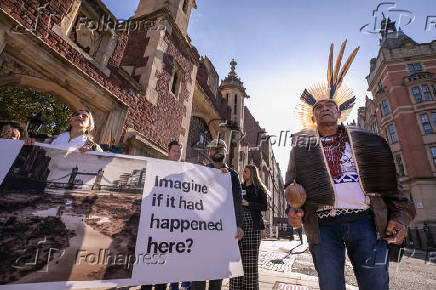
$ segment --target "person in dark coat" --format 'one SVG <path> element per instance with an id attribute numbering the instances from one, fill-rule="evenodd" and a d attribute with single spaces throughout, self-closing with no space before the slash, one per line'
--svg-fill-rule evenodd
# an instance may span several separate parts
<path id="1" fill-rule="evenodd" d="M 243 198 L 242 202 L 243 210 L 243 227 L 244 235 L 242 239 L 238 242 L 244 271 L 244 276 L 233 278 L 230 279 L 230 289 L 234 290 L 238 289 L 259 289 L 258 270 L 258 262 L 259 250 L 261 239 L 261 231 L 265 229 L 261 211 L 267 211 L 267 199 L 266 188 L 261 181 L 259 177 L 258 171 L 255 165 L 248 165 L 244 168 L 243 177 L 242 192 Z"/>
<path id="2" fill-rule="evenodd" d="M 232 193 L 235 216 L 237 228 L 237 232 L 235 237 L 239 242 L 245 234 L 242 229 L 243 217 L 243 211 L 241 203 L 242 199 L 241 194 L 241 186 L 239 181 L 238 174 L 232 169 L 228 167 L 224 161 L 226 157 L 227 153 L 227 147 L 225 141 L 221 139 L 213 139 L 208 145 L 208 154 L 212 162 L 206 166 L 212 168 L 220 169 L 222 173 L 230 173 L 232 186 Z M 209 290 L 218 290 L 222 289 L 222 279 L 218 279 L 214 280 L 209 280 Z M 191 290 L 206 290 L 206 281 L 193 281 L 192 284 Z"/>

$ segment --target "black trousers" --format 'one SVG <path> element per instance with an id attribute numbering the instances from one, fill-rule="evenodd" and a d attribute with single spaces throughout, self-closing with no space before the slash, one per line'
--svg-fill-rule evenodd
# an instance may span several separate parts
<path id="1" fill-rule="evenodd" d="M 218 279 L 220 280 L 209 280 L 209 290 L 220 290 L 222 286 L 222 279 Z M 205 290 L 206 288 L 206 281 L 192 281 L 192 283 L 191 290 Z"/>
<path id="2" fill-rule="evenodd" d="M 167 284 L 155 284 L 154 287 L 155 290 L 166 290 L 167 288 Z M 142 285 L 140 289 L 141 290 L 151 290 L 153 285 Z"/>
<path id="3" fill-rule="evenodd" d="M 261 242 L 261 231 L 254 229 L 251 215 L 248 210 L 244 210 L 244 214 L 243 225 L 244 235 L 242 239 L 238 242 L 244 272 L 244 276 L 236 277 L 230 279 L 230 290 L 259 290 L 258 262 L 259 250 Z"/>

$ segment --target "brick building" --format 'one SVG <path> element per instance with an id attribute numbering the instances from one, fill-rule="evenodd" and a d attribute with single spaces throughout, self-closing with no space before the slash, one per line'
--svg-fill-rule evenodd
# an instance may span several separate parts
<path id="1" fill-rule="evenodd" d="M 130 154 L 163 157 L 167 155 L 166 146 L 170 140 L 177 139 L 185 144 L 188 136 L 192 99 L 199 60 L 198 52 L 190 43 L 186 33 L 190 10 L 195 7 L 195 1 L 141 1 L 133 18 L 124 23 L 119 23 L 101 1 L 58 0 L 44 1 L 5 0 L 0 2 L 0 86 L 15 86 L 31 88 L 52 94 L 74 110 L 85 108 L 93 112 L 96 123 L 95 140 L 103 144 L 111 136 Z"/>
<path id="2" fill-rule="evenodd" d="M 262 178 L 272 192 L 278 195 L 270 200 L 281 200 L 282 182 L 280 172 L 270 145 L 261 146 L 260 152 L 248 151 L 258 145 L 256 141 L 242 142 L 250 133 L 252 120 L 246 122 L 244 100 L 248 96 L 242 83 L 235 71 L 236 62 L 232 61 L 230 73 L 221 83 L 213 65 L 206 56 L 201 57 L 187 34 L 191 10 L 197 8 L 194 0 L 141 0 L 133 16 L 127 21 L 119 22 L 100 0 L 43 0 L 39 1 L 21 0 L 2 0 L 0 4 L 0 87 L 12 87 L 30 88 L 53 95 L 72 110 L 87 109 L 93 113 L 97 128 L 93 133 L 96 142 L 103 143 L 111 139 L 128 154 L 165 158 L 167 154 L 167 144 L 172 140 L 177 140 L 184 145 L 182 160 L 198 163 L 208 162 L 205 147 L 206 143 L 219 135 L 226 140 L 230 152 L 228 163 L 241 173 L 245 165 L 254 161 L 262 171 Z M 282 213 L 281 209 L 277 208 L 276 213 Z"/>
<path id="3" fill-rule="evenodd" d="M 265 224 L 272 225 L 273 217 L 285 217 L 286 202 L 283 193 L 283 181 L 280 169 L 273 152 L 270 140 L 266 138 L 261 142 L 262 137 L 267 134 L 264 129 L 260 127 L 258 123 L 245 105 L 244 100 L 249 97 L 243 83 L 236 72 L 236 61 L 232 60 L 230 64 L 230 71 L 224 80 L 218 85 L 220 79 L 208 57 L 202 57 L 198 70 L 196 86 L 193 99 L 191 123 L 189 134 L 186 161 L 204 164 L 208 162 L 206 145 L 212 138 L 216 138 L 219 132 L 220 138 L 225 140 L 229 148 L 229 153 L 227 163 L 241 175 L 246 164 L 255 164 L 259 170 L 260 177 L 268 189 L 268 196 L 269 208 L 264 216 Z"/>
<path id="4" fill-rule="evenodd" d="M 416 225 L 421 226 L 424 221 L 436 221 L 436 160 L 436 80 L 434 76 L 436 72 L 436 40 L 429 43 L 417 43 L 401 31 L 396 31 L 395 23 L 386 18 L 382 23 L 380 46 L 377 58 L 370 59 L 370 72 L 367 78 L 369 89 L 374 97 L 371 101 L 367 96 L 365 106 L 358 109 L 358 125 L 382 136 L 388 140 L 393 153 L 401 184 L 409 191 L 417 209 Z"/>

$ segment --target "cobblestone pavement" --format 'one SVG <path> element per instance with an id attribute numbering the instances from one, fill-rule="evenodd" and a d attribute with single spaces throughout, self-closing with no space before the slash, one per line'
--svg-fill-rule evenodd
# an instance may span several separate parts
<path id="1" fill-rule="evenodd" d="M 288 254 L 266 251 L 261 251 L 259 254 L 259 265 L 258 265 L 260 269 L 270 270 L 280 272 L 287 272 L 291 271 L 291 267 L 295 258 L 295 256 L 293 256 L 285 258 Z"/>
<path id="2" fill-rule="evenodd" d="M 259 282 L 260 290 L 273 289 L 274 284 L 279 281 L 288 284 L 306 286 L 311 290 L 318 290 L 317 273 L 314 267 L 312 257 L 308 251 L 302 252 L 307 248 L 307 244 L 305 240 L 303 246 L 295 249 L 302 254 L 291 255 L 289 258 L 283 260 L 283 264 L 278 261 L 283 259 L 291 248 L 299 244 L 299 241 L 277 240 L 270 241 L 264 240 L 261 244 L 259 259 Z M 415 289 L 423 290 L 432 289 L 436 289 L 436 252 L 429 261 L 425 262 L 425 254 L 421 251 L 407 251 L 400 263 L 390 263 L 389 269 L 390 275 L 390 290 Z M 347 290 L 357 290 L 357 284 L 350 261 L 347 258 L 345 270 L 345 274 L 347 286 Z M 229 283 L 229 279 L 223 280 L 223 289 L 228 289 Z M 139 289 L 139 287 L 131 287 L 130 289 Z M 117 288 L 119 289 L 129 289 L 128 288 Z"/>
<path id="3" fill-rule="evenodd" d="M 421 251 L 406 250 L 401 263 L 390 263 L 389 267 L 390 281 L 390 290 L 413 289 L 436 289 L 436 252 L 425 262 L 425 253 Z M 308 276 L 317 277 L 317 273 L 314 266 L 311 254 L 307 251 L 301 254 L 295 255 L 291 255 L 291 259 L 285 259 L 285 264 L 280 267 L 270 269 L 271 263 L 267 261 L 277 257 L 280 258 L 285 255 L 283 252 L 285 248 L 291 248 L 296 242 L 280 241 L 264 241 L 260 250 L 264 249 L 263 256 L 260 255 L 259 265 L 260 275 L 262 281 L 262 269 L 270 270 L 289 274 L 297 273 Z M 347 257 L 345 269 L 345 278 L 348 285 L 357 286 L 357 282 L 353 270 L 351 263 Z"/>

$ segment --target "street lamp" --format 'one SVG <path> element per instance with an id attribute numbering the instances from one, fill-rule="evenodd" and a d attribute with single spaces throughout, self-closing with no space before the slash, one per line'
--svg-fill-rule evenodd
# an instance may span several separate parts
<path id="1" fill-rule="evenodd" d="M 229 139 L 227 142 L 230 149 L 231 151 L 231 147 L 232 135 L 234 131 L 241 133 L 241 137 L 237 140 L 238 144 L 246 135 L 246 134 L 242 132 L 237 123 L 226 119 L 221 118 L 217 118 L 215 119 L 211 119 L 207 124 L 207 130 L 203 132 L 205 133 L 200 133 L 199 139 L 196 143 L 191 145 L 191 149 L 198 151 L 205 151 L 207 150 L 206 145 L 206 136 L 210 131 L 210 127 L 211 123 L 216 121 L 220 121 L 219 126 L 221 128 L 225 128 L 230 130 L 230 134 Z M 216 138 L 219 139 L 220 137 L 220 132 L 218 129 Z M 199 160 L 200 156 L 198 154 L 198 158 L 197 162 L 199 162 Z M 207 158 L 209 157 L 207 156 L 203 156 Z M 231 165 L 231 160 L 230 163 Z"/>

